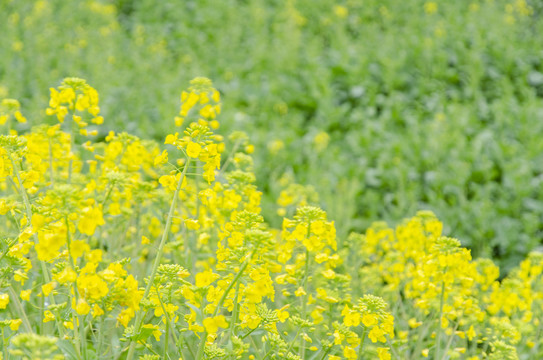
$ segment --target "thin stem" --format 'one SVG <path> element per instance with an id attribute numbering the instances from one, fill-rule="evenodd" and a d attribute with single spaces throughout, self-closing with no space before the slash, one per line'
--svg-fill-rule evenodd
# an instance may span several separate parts
<path id="1" fill-rule="evenodd" d="M 8 359 L 7 349 L 8 347 L 6 343 L 5 336 L 5 331 L 3 326 L 1 331 L 2 339 L 2 344 L 3 354 L 3 358 Z"/>
<path id="2" fill-rule="evenodd" d="M 323 357 L 322 355 L 321 360 L 324 360 L 328 354 L 329 354 L 332 349 L 331 345 L 323 354 Z"/>
<path id="3" fill-rule="evenodd" d="M 166 224 L 158 250 L 155 259 L 150 277 L 144 292 L 143 299 L 147 299 L 148 297 L 161 260 L 165 244 L 166 244 L 171 227 L 173 217 L 177 203 L 178 196 L 191 159 L 187 157 L 187 161 L 182 174 L 179 179 L 171 204 Z M 133 360 L 136 342 L 133 338 L 139 333 L 143 320 L 143 313 L 140 308 L 137 313 L 135 321 L 134 332 L 134 336 L 131 341 L 126 360 Z"/>
<path id="4" fill-rule="evenodd" d="M 223 294 L 213 314 L 213 317 L 217 316 L 218 313 L 228 294 L 239 279 L 245 270 L 248 266 L 252 258 L 252 257 L 256 250 L 255 248 L 238 272 Z M 199 360 L 202 358 L 206 340 L 207 338 L 207 331 L 204 331 L 199 347 L 196 359 Z"/>
<path id="5" fill-rule="evenodd" d="M 240 338 L 242 339 L 242 340 L 249 336 L 250 334 L 254 332 L 257 328 L 253 328 L 255 329 L 252 329 Z"/>
<path id="6" fill-rule="evenodd" d="M 241 144 L 242 139 L 238 139 L 234 145 L 227 159 L 223 165 L 222 165 L 220 173 L 222 174 L 226 169 L 230 163 L 238 148 Z"/>
<path id="7" fill-rule="evenodd" d="M 436 354 L 435 358 L 438 360 L 441 349 L 442 324 L 443 314 L 444 297 L 445 293 L 445 283 L 446 282 L 442 281 L 442 289 L 440 299 L 439 319 L 438 330 L 436 349 Z M 446 268 L 445 271 L 446 273 Z"/>
<path id="8" fill-rule="evenodd" d="M 363 353 L 363 347 L 365 339 L 367 329 L 364 325 L 364 328 L 361 337 L 360 341 L 361 341 L 359 346 L 358 357 L 359 360 L 362 359 Z"/>
<path id="9" fill-rule="evenodd" d="M 300 325 L 294 338 L 290 344 L 289 348 L 288 348 L 286 353 L 288 354 L 294 345 L 297 339 L 300 334 L 302 327 L 301 325 Z"/>
<path id="10" fill-rule="evenodd" d="M 103 316 L 101 316 L 100 319 L 100 323 L 98 327 L 98 339 L 97 354 L 98 358 L 102 358 L 102 350 L 103 338 L 102 333 L 104 321 Z"/>
<path id="11" fill-rule="evenodd" d="M 27 332 L 31 333 L 35 333 L 34 332 L 27 317 L 23 307 L 19 300 L 19 299 L 13 288 L 10 286 L 8 290 L 9 292 L 10 297 L 15 305 L 16 309 L 20 316 L 24 326 Z"/>
<path id="12" fill-rule="evenodd" d="M 72 316 L 74 336 L 74 343 L 78 357 L 81 357 L 81 339 L 80 334 L 82 333 L 81 326 L 83 326 L 83 322 L 81 321 L 80 317 L 77 313 L 76 309 L 72 306 Z M 72 269 L 75 271 L 75 265 L 72 254 L 71 249 L 71 239 L 70 228 L 67 215 L 64 217 L 67 234 L 67 239 L 68 255 Z M 76 307 L 78 302 L 78 291 L 75 285 L 73 283 L 72 286 L 73 296 L 75 301 Z"/>
<path id="13" fill-rule="evenodd" d="M 8 156 L 13 167 L 13 171 L 15 174 L 17 179 L 19 191 L 22 197 L 24 202 L 26 215 L 29 222 L 31 222 L 32 216 L 32 211 L 30 202 L 19 173 L 19 166 L 14 160 L 11 153 L 7 152 Z M 45 283 L 49 283 L 51 281 L 45 262 L 39 260 L 42 271 L 43 276 Z M 63 332 L 62 327 L 59 320 L 56 321 L 60 337 L 63 337 Z M 53 292 L 50 293 L 49 298 L 52 305 L 56 305 L 54 297 Z M 34 243 L 39 243 L 39 241 L 36 232 L 31 236 L 33 236 Z"/>
<path id="14" fill-rule="evenodd" d="M 163 312 L 166 319 L 166 335 L 165 337 L 166 341 L 165 350 L 167 347 L 167 340 L 169 336 L 169 333 L 170 329 L 176 345 L 178 343 L 178 339 L 175 333 L 175 330 L 172 325 L 171 321 L 161 298 L 159 291 L 157 287 L 155 287 L 156 293 L 157 293 L 157 297 L 161 306 Z M 164 355 L 165 357 L 166 355 L 166 349 Z M 180 356 L 181 355 L 180 351 L 178 351 Z"/>
<path id="15" fill-rule="evenodd" d="M 307 297 L 306 284 L 309 276 L 309 272 L 310 254 L 308 249 L 306 247 L 305 260 L 305 266 L 304 277 L 302 282 L 302 286 L 304 290 L 305 294 L 301 297 L 302 305 L 302 314 L 301 312 L 302 319 L 306 320 L 307 304 Z M 305 341 L 306 343 L 304 336 L 301 339 L 301 344 L 300 348 L 299 355 L 301 359 L 305 359 Z M 311 223 L 309 220 L 308 225 L 306 237 L 309 238 L 311 229 Z"/>
<path id="16" fill-rule="evenodd" d="M 454 334 L 458 327 L 458 324 L 456 324 L 453 330 L 453 335 L 448 337 L 450 338 L 449 339 L 443 353 L 442 360 L 446 358 L 447 357 L 447 353 L 451 345 L 453 340 L 454 340 Z"/>
<path id="17" fill-rule="evenodd" d="M 391 351 L 395 358 L 396 359 L 401 360 L 401 359 L 400 355 L 399 355 L 388 337 L 387 338 L 387 342 Z"/>
<path id="18" fill-rule="evenodd" d="M 232 339 L 235 334 L 235 323 L 237 322 L 238 310 L 238 300 L 240 284 L 239 281 L 236 285 L 235 295 L 234 300 L 234 305 L 230 326 L 230 339 Z"/>

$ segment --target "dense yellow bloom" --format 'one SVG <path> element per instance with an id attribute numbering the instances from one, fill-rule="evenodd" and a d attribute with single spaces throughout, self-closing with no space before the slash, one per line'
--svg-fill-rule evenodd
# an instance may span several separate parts
<path id="1" fill-rule="evenodd" d="M 44 296 L 49 296 L 56 286 L 56 282 L 49 282 L 51 283 L 44 284 L 41 288 Z"/>
<path id="2" fill-rule="evenodd" d="M 13 147 L 0 147 L 0 208 L 2 237 L 0 254 L 2 283 L 19 292 L 28 320 L 59 321 L 44 327 L 52 336 L 87 341 L 94 347 L 95 336 L 110 336 L 147 345 L 135 347 L 135 357 L 147 358 L 158 347 L 150 336 L 159 342 L 164 331 L 169 333 L 167 345 L 172 334 L 180 343 L 201 341 L 201 356 L 249 358 L 257 353 L 250 343 L 257 337 L 271 357 L 295 359 L 299 355 L 335 360 L 365 358 L 391 359 L 391 353 L 414 354 L 414 348 L 426 357 L 440 346 L 440 357 L 480 358 L 484 348 L 488 359 L 515 358 L 517 351 L 533 357 L 540 346 L 539 328 L 543 305 L 543 256 L 534 252 L 501 281 L 499 268 L 487 259 L 472 260 L 470 252 L 453 238 L 442 236 L 443 225 L 431 212 L 423 211 L 392 229 L 382 222 L 373 225 L 363 234 L 354 234 L 337 242 L 335 225 L 323 210 L 310 204 L 319 203 L 316 190 L 281 178 L 278 204 L 282 213 L 295 215 L 284 219 L 282 229 L 275 229 L 264 221 L 261 211 L 262 192 L 257 190 L 251 154 L 255 149 L 245 133 L 236 132 L 226 139 L 213 132 L 219 128 L 220 96 L 207 78 L 196 79 L 181 97 L 181 109 L 175 125 L 190 124 L 183 130 L 166 136 L 167 151 L 159 144 L 124 133 L 110 132 L 103 142 L 80 142 L 64 129 L 74 125 L 74 134 L 92 135 L 87 123 L 100 124 L 98 95 L 81 80 L 72 78 L 52 91 L 48 113 L 69 124 L 35 128 L 23 136 L 1 137 Z M 19 299 L 0 293 L 0 325 L 17 332 L 27 321 L 19 313 Z M 312 149 L 324 153 L 330 137 L 323 131 L 313 138 Z M 85 321 L 83 329 L 108 329 L 82 338 L 78 321 Z M 220 162 L 227 143 L 234 144 L 224 165 Z M 184 177 L 174 203 L 171 195 Z M 118 328 L 106 324 L 115 317 Z M 339 18 L 349 13 L 337 8 Z M 280 140 L 272 148 L 284 146 Z M 12 114 L 20 122 L 22 115 Z"/>
<path id="3" fill-rule="evenodd" d="M 80 293 L 86 298 L 94 300 L 98 300 L 107 295 L 109 291 L 107 284 L 102 278 L 94 274 L 89 275 L 82 275 L 77 278 L 77 286 Z"/>
<path id="4" fill-rule="evenodd" d="M 198 287 L 205 287 L 209 285 L 219 278 L 220 278 L 220 275 L 213 273 L 213 271 L 209 269 L 203 272 L 196 274 L 195 279 L 195 285 Z"/>
<path id="5" fill-rule="evenodd" d="M 378 349 L 377 347 L 377 352 L 379 360 L 391 360 L 391 355 L 388 348 L 383 348 L 379 347 Z"/>
<path id="6" fill-rule="evenodd" d="M 189 142 L 186 149 L 187 153 L 188 156 L 194 158 L 198 158 L 199 155 L 202 149 L 201 145 L 197 143 L 191 142 Z"/>
<path id="7" fill-rule="evenodd" d="M 78 230 L 82 233 L 88 235 L 93 235 L 97 227 L 105 224 L 102 211 L 99 207 L 94 206 L 92 207 L 86 207 L 82 209 L 82 214 L 80 219 L 78 223 Z"/>
<path id="8" fill-rule="evenodd" d="M 75 307 L 77 314 L 81 315 L 85 315 L 89 313 L 91 309 L 88 303 L 83 299 L 79 299 L 77 302 L 77 304 Z"/>
<path id="9" fill-rule="evenodd" d="M 203 319 L 203 324 L 208 334 L 216 334 L 219 328 L 224 328 L 228 327 L 228 323 L 226 322 L 225 317 L 224 315 L 219 315 L 214 317 L 208 318 Z"/>
<path id="10" fill-rule="evenodd" d="M 20 296 L 22 300 L 27 301 L 31 300 L 30 299 L 30 296 L 32 292 L 32 290 L 30 289 L 28 290 L 21 290 Z"/>

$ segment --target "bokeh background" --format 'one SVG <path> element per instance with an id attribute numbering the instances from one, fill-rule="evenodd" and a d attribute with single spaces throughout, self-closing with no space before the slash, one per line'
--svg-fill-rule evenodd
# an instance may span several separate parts
<path id="1" fill-rule="evenodd" d="M 208 76 L 223 95 L 222 132 L 247 131 L 255 148 L 255 163 L 259 186 L 264 193 L 264 213 L 270 223 L 279 224 L 276 201 L 282 190 L 295 182 L 304 185 L 309 198 L 319 202 L 336 222 L 340 238 L 354 230 L 362 231 L 375 220 L 396 223 L 422 209 L 433 210 L 446 225 L 445 233 L 458 238 L 477 256 L 492 256 L 502 267 L 503 275 L 527 253 L 543 244 L 543 0 L 458 0 L 454 1 L 332 0 L 81 0 L 0 0 L 0 98 L 18 98 L 29 123 L 21 125 L 20 131 L 44 121 L 49 87 L 57 86 L 65 76 L 84 77 L 100 94 L 106 129 L 123 130 L 160 140 L 171 130 L 179 104 L 179 94 L 195 76 Z"/>

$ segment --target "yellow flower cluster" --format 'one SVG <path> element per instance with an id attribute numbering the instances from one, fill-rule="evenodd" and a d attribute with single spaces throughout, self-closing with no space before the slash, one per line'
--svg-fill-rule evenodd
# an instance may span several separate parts
<path id="1" fill-rule="evenodd" d="M 20 111 L 20 104 L 18 100 L 12 99 L 3 99 L 0 103 L 0 126 L 8 124 L 9 128 L 9 133 L 15 130 L 11 129 L 12 124 L 9 122 L 13 119 L 20 123 L 26 123 L 27 119 L 24 117 Z"/>
<path id="2" fill-rule="evenodd" d="M 354 276 L 360 279 L 363 288 L 382 296 L 390 304 L 401 304 L 393 314 L 396 321 L 397 337 L 395 349 L 400 353 L 406 351 L 417 356 L 436 358 L 466 358 L 471 359 L 496 358 L 518 359 L 518 354 L 539 354 L 535 346 L 541 342 L 536 334 L 540 323 L 536 314 L 541 314 L 543 257 L 537 253 L 532 254 L 507 276 L 499 281 L 499 268 L 488 259 L 472 260 L 469 250 L 461 247 L 459 241 L 442 235 L 443 224 L 430 212 L 420 211 L 417 216 L 406 221 L 395 229 L 390 228 L 383 223 L 375 223 L 364 235 L 352 234 L 348 240 L 348 246 L 359 250 L 353 255 L 360 259 L 356 262 L 360 270 Z"/>
<path id="3" fill-rule="evenodd" d="M 441 235 L 443 226 L 431 212 L 421 212 L 394 229 L 377 222 L 364 234 L 354 234 L 338 242 L 334 223 L 319 206 L 316 190 L 295 183 L 286 177 L 281 181 L 280 216 L 290 214 L 280 230 L 269 227 L 261 213 L 261 192 L 256 188 L 251 153 L 255 150 L 244 133 L 234 132 L 225 138 L 213 132 L 219 128 L 220 96 L 209 79 L 197 78 L 181 96 L 181 108 L 174 125 L 186 127 L 167 135 L 163 145 L 125 133 L 105 132 L 102 140 L 88 140 L 100 129 L 86 130 L 90 124 L 101 125 L 98 92 L 83 80 L 70 77 L 52 91 L 47 115 L 56 115 L 60 122 L 52 126 L 38 125 L 20 136 L 11 127 L 0 139 L 0 331 L 4 354 L 18 356 L 29 351 L 55 358 L 145 359 L 168 358 L 195 359 L 389 359 L 420 358 L 516 359 L 518 353 L 539 357 L 543 295 L 543 255 L 532 254 L 504 279 L 499 281 L 499 270 L 489 259 L 472 260 L 469 251 L 461 247 L 458 240 Z M 18 103 L 11 100 L 3 102 L 2 112 L 17 119 Z"/>

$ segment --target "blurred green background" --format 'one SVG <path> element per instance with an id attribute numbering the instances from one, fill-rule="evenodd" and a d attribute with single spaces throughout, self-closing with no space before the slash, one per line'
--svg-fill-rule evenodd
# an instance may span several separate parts
<path id="1" fill-rule="evenodd" d="M 238 129 L 248 132 L 255 147 L 255 165 L 259 186 L 265 193 L 264 213 L 271 223 L 279 223 L 275 204 L 286 174 L 299 183 L 314 185 L 322 205 L 337 222 L 340 237 L 353 230 L 362 231 L 373 221 L 384 220 L 395 223 L 421 209 L 433 210 L 445 224 L 445 233 L 460 239 L 477 256 L 492 256 L 507 270 L 532 250 L 543 244 L 543 0 L 474 1 L 316 0 L 148 0 L 76 1 L 54 0 L 1 0 L 0 5 L 0 97 L 18 98 L 31 126 L 43 122 L 50 87 L 58 85 L 65 76 L 83 77 L 99 91 L 106 129 L 122 130 L 161 140 L 173 127 L 173 119 L 179 108 L 179 95 L 193 76 L 209 76 L 223 95 L 222 134 Z"/>

